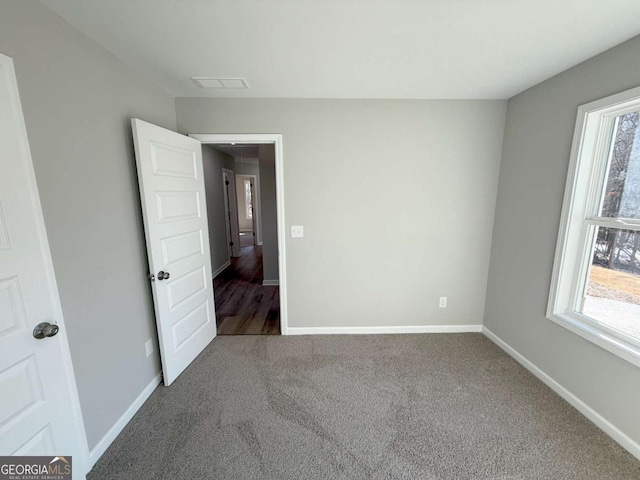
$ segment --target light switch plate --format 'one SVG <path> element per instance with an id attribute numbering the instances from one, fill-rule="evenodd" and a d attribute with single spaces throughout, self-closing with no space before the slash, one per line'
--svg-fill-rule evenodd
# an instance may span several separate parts
<path id="1" fill-rule="evenodd" d="M 294 238 L 300 238 L 304 237 L 304 233 L 303 226 L 291 226 L 291 237 Z"/>

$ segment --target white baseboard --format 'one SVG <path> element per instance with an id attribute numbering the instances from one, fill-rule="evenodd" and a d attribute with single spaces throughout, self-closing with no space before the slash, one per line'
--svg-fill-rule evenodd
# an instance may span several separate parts
<path id="1" fill-rule="evenodd" d="M 279 280 L 263 280 L 262 285 L 265 286 L 279 286 Z"/>
<path id="2" fill-rule="evenodd" d="M 518 362 L 586 417 L 629 452 L 640 460 L 640 445 L 576 396 L 556 381 L 487 328 L 483 326 L 482 333 L 495 343 Z"/>
<path id="3" fill-rule="evenodd" d="M 212 279 L 216 277 L 226 269 L 226 268 L 230 266 L 230 260 L 227 260 L 222 266 L 215 270 L 212 274 Z"/>
<path id="4" fill-rule="evenodd" d="M 418 333 L 454 333 L 481 332 L 482 325 L 408 325 L 406 326 L 380 326 L 358 327 L 289 327 L 287 330 L 287 335 L 305 335 L 348 334 L 395 334 Z"/>
<path id="5" fill-rule="evenodd" d="M 162 381 L 162 375 L 158 374 L 144 389 L 132 403 L 129 407 L 90 452 L 89 457 L 89 469 L 91 469 L 137 412 L 144 403 Z"/>

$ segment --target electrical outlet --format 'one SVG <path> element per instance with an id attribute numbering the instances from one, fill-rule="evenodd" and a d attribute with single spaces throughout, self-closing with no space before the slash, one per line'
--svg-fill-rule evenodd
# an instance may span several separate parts
<path id="1" fill-rule="evenodd" d="M 152 339 L 148 339 L 145 343 L 146 356 L 148 357 L 152 354 L 153 350 L 153 346 Z"/>
<path id="2" fill-rule="evenodd" d="M 439 308 L 446 308 L 447 306 L 447 297 L 440 297 L 439 302 Z"/>
<path id="3" fill-rule="evenodd" d="M 303 226 L 291 226 L 291 237 L 294 238 L 300 238 L 304 237 L 304 233 Z"/>

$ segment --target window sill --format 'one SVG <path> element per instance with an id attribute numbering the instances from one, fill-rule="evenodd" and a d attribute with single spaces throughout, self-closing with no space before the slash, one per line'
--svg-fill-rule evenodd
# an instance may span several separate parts
<path id="1" fill-rule="evenodd" d="M 554 313 L 547 315 L 547 318 L 557 324 L 564 327 L 589 341 L 635 365 L 640 367 L 640 342 L 636 342 L 631 339 L 627 340 L 623 339 L 626 335 L 622 334 L 619 335 L 607 332 L 604 327 L 600 328 L 592 320 L 585 316 L 575 312 L 568 312 L 566 313 Z"/>

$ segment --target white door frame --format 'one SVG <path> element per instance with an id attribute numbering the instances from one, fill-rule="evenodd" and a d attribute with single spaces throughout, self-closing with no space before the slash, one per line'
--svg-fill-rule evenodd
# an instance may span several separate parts
<path id="1" fill-rule="evenodd" d="M 44 266 L 43 273 L 51 293 L 51 302 L 55 318 L 51 319 L 51 323 L 55 323 L 60 327 L 60 332 L 55 339 L 61 344 L 62 363 L 51 368 L 59 368 L 63 370 L 65 381 L 65 387 L 68 392 L 70 402 L 69 406 L 73 416 L 75 425 L 68 425 L 81 448 L 80 452 L 67 452 L 74 457 L 74 478 L 84 478 L 92 466 L 89 459 L 89 449 L 86 435 L 72 362 L 65 323 L 49 244 L 36 179 L 22 108 L 14 66 L 12 58 L 0 53 L 0 65 L 7 71 L 10 93 L 10 99 L 19 122 L 18 129 L 18 139 L 22 146 L 23 154 L 16 161 L 24 161 L 23 167 L 26 171 L 27 185 L 32 202 Z"/>
<path id="2" fill-rule="evenodd" d="M 280 330 L 282 335 L 288 335 L 286 261 L 286 233 L 285 214 L 283 142 L 282 134 L 188 134 L 204 144 L 228 144 L 232 143 L 255 144 L 274 144 L 275 155 L 276 193 L 278 250 L 280 317 Z"/>

